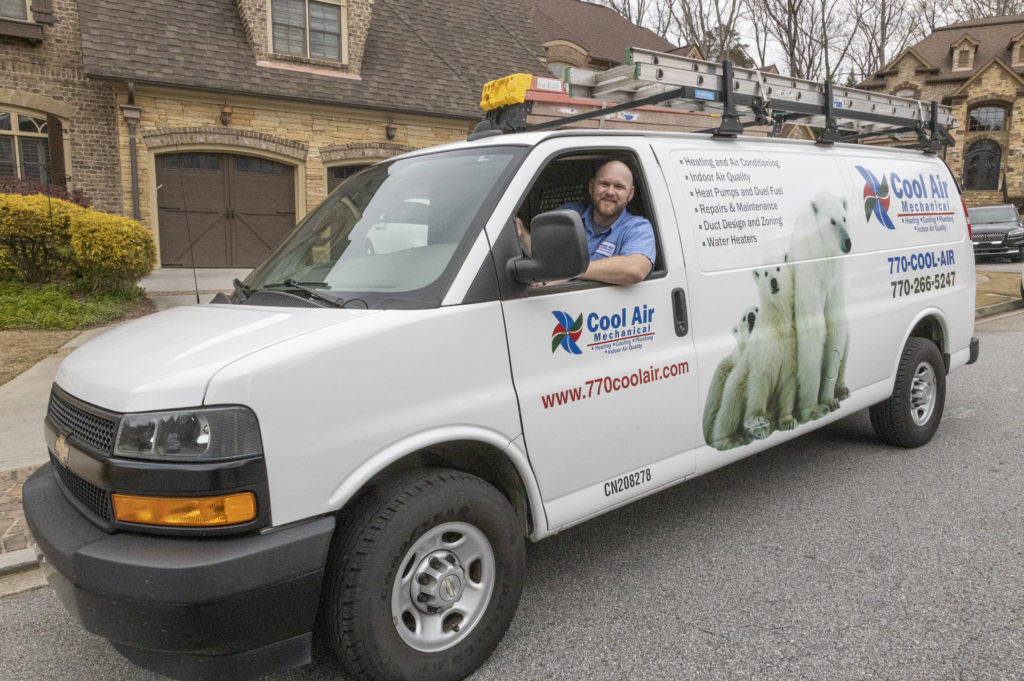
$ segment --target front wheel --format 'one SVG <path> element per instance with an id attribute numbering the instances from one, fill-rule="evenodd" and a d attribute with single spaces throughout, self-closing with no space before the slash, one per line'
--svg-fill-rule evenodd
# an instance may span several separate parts
<path id="1" fill-rule="evenodd" d="M 504 634 L 518 605 L 525 569 L 525 547 L 520 525 L 511 504 L 499 491 L 476 476 L 449 470 L 422 471 L 384 485 L 354 507 L 333 543 L 325 580 L 320 619 L 325 637 L 347 673 L 355 679 L 379 681 L 416 680 L 431 681 L 455 681 L 471 673 L 487 659 Z"/>
<path id="2" fill-rule="evenodd" d="M 945 367 L 939 350 L 933 342 L 923 338 L 913 337 L 908 340 L 900 361 L 892 395 L 886 400 L 868 409 L 871 423 L 878 437 L 886 443 L 909 448 L 917 447 L 929 442 L 937 429 L 943 413 L 945 397 Z"/>

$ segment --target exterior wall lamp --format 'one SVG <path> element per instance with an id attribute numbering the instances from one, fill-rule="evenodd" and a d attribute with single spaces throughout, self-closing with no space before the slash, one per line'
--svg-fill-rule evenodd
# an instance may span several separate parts
<path id="1" fill-rule="evenodd" d="M 226 126 L 230 124 L 231 119 L 233 111 L 231 107 L 225 104 L 221 107 L 219 118 L 221 123 Z"/>
<path id="2" fill-rule="evenodd" d="M 397 133 L 397 128 L 392 122 L 388 122 L 385 128 L 386 140 L 394 140 Z"/>

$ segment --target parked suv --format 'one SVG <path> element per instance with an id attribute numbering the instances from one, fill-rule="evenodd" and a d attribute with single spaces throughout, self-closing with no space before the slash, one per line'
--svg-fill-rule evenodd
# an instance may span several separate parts
<path id="1" fill-rule="evenodd" d="M 972 227 L 974 252 L 976 256 L 991 255 L 1009 255 L 1016 262 L 1024 262 L 1024 224 L 1015 206 L 1010 205 L 968 208 L 969 221 Z"/>

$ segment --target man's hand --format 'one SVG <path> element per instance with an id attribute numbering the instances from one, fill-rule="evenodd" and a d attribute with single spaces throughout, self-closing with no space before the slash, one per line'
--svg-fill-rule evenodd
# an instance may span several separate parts
<path id="1" fill-rule="evenodd" d="M 525 254 L 528 257 L 532 257 L 531 237 L 530 233 L 525 228 L 523 221 L 516 215 L 515 219 L 517 234 L 518 238 Z"/>

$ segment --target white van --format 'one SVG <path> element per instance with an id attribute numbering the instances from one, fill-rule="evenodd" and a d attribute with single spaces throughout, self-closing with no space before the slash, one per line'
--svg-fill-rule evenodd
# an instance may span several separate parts
<path id="1" fill-rule="evenodd" d="M 481 664 L 500 641 L 515 612 L 524 576 L 525 544 L 868 408 L 881 440 L 910 448 L 929 442 L 942 418 L 947 373 L 974 361 L 974 256 L 957 184 L 942 161 L 927 153 L 763 138 L 610 131 L 558 131 L 493 136 L 416 152 L 373 166 L 343 183 L 231 296 L 134 320 L 79 348 L 60 365 L 44 429 L 52 460 L 23 485 L 26 514 L 61 599 L 83 624 L 138 664 L 175 678 L 246 678 L 307 663 L 315 629 L 356 679 L 460 679 Z M 651 220 L 658 252 L 651 275 L 633 287 L 574 281 L 588 260 L 580 215 L 558 207 L 581 196 L 596 167 L 613 158 L 631 167 L 636 191 L 628 211 Z M 517 214 L 532 225 L 532 257 L 524 257 L 514 229 Z M 571 281 L 533 288 L 531 281 Z"/>

